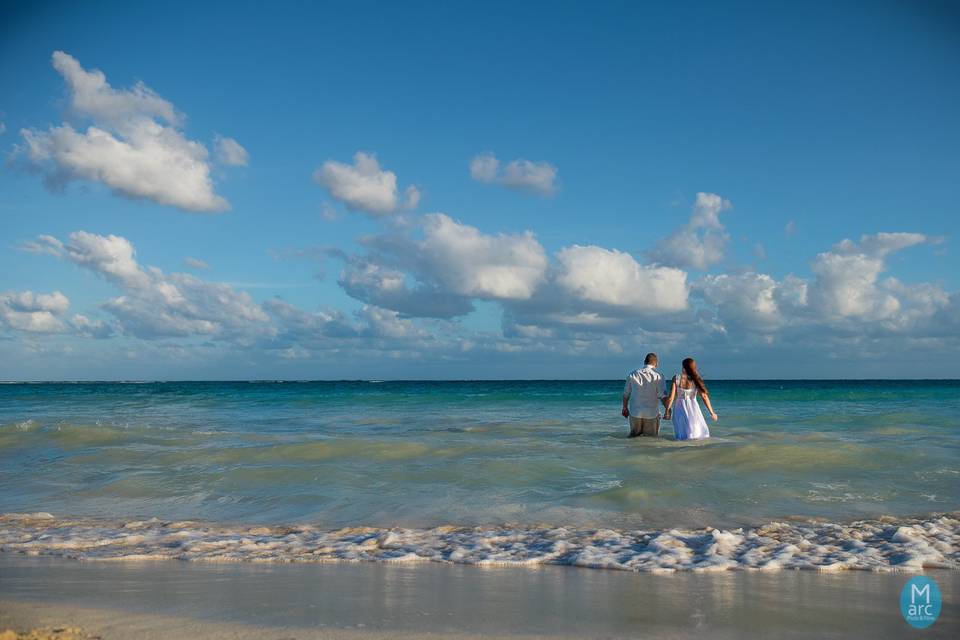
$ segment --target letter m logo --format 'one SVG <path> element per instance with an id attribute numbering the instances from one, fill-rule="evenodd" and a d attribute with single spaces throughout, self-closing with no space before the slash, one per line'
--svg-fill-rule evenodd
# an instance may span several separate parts
<path id="1" fill-rule="evenodd" d="M 917 600 L 922 597 L 925 597 L 926 604 L 930 604 L 930 584 L 928 583 L 921 588 L 914 584 L 911 584 L 911 604 L 916 604 Z"/>

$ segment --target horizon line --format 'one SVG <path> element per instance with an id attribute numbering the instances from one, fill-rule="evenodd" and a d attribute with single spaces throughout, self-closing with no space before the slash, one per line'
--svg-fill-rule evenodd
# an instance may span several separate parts
<path id="1" fill-rule="evenodd" d="M 450 382 L 602 382 L 621 381 L 622 377 L 616 378 L 424 378 L 407 378 L 385 379 L 351 378 L 333 379 L 264 378 L 260 379 L 238 378 L 232 379 L 65 379 L 0 380 L 0 384 L 141 384 L 164 383 L 345 383 Z M 920 381 L 960 382 L 960 378 L 943 377 L 939 378 L 893 378 L 834 378 L 711 378 L 715 382 L 860 382 L 883 381 Z"/>

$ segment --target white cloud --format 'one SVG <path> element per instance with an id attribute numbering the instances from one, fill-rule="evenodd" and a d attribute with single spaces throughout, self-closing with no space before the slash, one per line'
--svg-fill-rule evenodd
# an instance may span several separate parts
<path id="1" fill-rule="evenodd" d="M 487 152 L 475 156 L 470 162 L 470 173 L 472 178 L 477 181 L 490 184 L 497 184 L 516 190 L 536 193 L 545 196 L 552 196 L 556 190 L 557 167 L 545 161 L 536 162 L 524 159 L 515 159 L 503 166 L 494 154 Z"/>
<path id="2" fill-rule="evenodd" d="M 214 144 L 218 160 L 223 164 L 234 166 L 247 166 L 249 162 L 249 155 L 246 149 L 238 143 L 235 139 L 228 137 L 222 137 L 218 135 L 214 139 Z"/>
<path id="3" fill-rule="evenodd" d="M 19 249 L 31 253 L 43 254 L 43 253 L 59 257 L 62 252 L 62 243 L 55 237 L 48 235 L 39 235 L 36 240 L 31 240 L 25 241 L 16 246 Z"/>
<path id="4" fill-rule="evenodd" d="M 725 247 L 729 238 L 719 218 L 720 213 L 731 208 L 730 202 L 715 194 L 699 192 L 690 216 L 686 224 L 669 236 L 660 241 L 650 255 L 653 260 L 664 265 L 701 270 L 705 270 L 722 260 Z"/>
<path id="5" fill-rule="evenodd" d="M 515 235 L 499 234 L 495 236 L 483 234 L 476 228 L 456 221 L 446 215 L 437 213 L 425 216 L 424 239 L 418 243 L 418 256 L 424 271 L 442 284 L 447 290 L 466 296 L 501 299 L 524 299 L 530 297 L 539 283 L 543 281 L 548 262 L 543 248 L 530 231 Z"/>
<path id="6" fill-rule="evenodd" d="M 391 352 L 408 347 L 415 342 L 418 346 L 436 345 L 433 336 L 410 320 L 402 318 L 397 312 L 371 305 L 366 305 L 355 313 L 355 318 L 351 319 L 338 310 L 323 309 L 315 312 L 307 312 L 275 297 L 263 305 L 275 319 L 279 329 L 277 335 L 267 343 L 270 348 L 276 349 L 281 357 L 303 357 L 319 352 L 338 352 L 345 349 L 354 354 L 366 349 Z"/>
<path id="7" fill-rule="evenodd" d="M 78 230 L 70 235 L 69 242 L 65 243 L 51 236 L 42 236 L 37 239 L 37 243 L 46 243 L 52 250 L 73 262 L 103 276 L 124 288 L 136 289 L 149 287 L 152 278 L 136 263 L 134 246 L 125 238 L 113 235 L 103 236 Z"/>
<path id="8" fill-rule="evenodd" d="M 546 275 L 548 260 L 542 247 L 531 233 L 487 235 L 444 214 L 436 213 L 420 217 L 418 226 L 405 230 L 411 234 L 387 234 L 366 237 L 363 242 L 374 251 L 366 256 L 345 256 L 346 263 L 338 281 L 346 292 L 357 299 L 410 316 L 448 318 L 469 313 L 473 308 L 472 299 L 508 300 L 529 298 Z M 412 233 L 423 234 L 421 239 L 412 237 Z"/>
<path id="9" fill-rule="evenodd" d="M 62 314 L 69 308 L 69 299 L 59 291 L 55 291 L 50 294 L 35 294 L 29 290 L 24 292 L 5 295 L 5 302 L 7 306 L 17 311 L 27 312 L 40 311 L 46 311 L 57 314 Z"/>
<path id="10" fill-rule="evenodd" d="M 74 180 L 85 180 L 104 184 L 116 194 L 129 198 L 144 199 L 190 211 L 205 212 L 223 211 L 229 208 L 227 201 L 215 193 L 206 146 L 188 139 L 178 129 L 183 119 L 172 105 L 141 83 L 128 90 L 116 90 L 108 84 L 103 73 L 97 70 L 86 71 L 75 58 L 58 50 L 53 55 L 53 66 L 65 78 L 71 93 L 71 109 L 78 116 L 93 122 L 83 133 L 67 123 L 46 130 L 24 129 L 20 131 L 25 147 L 18 149 L 28 163 L 46 172 L 46 182 L 52 188 L 60 188 Z"/>
<path id="11" fill-rule="evenodd" d="M 61 51 L 55 51 L 52 56 L 52 64 L 68 83 L 71 92 L 72 108 L 80 114 L 111 124 L 120 126 L 132 120 L 144 117 L 153 117 L 161 119 L 171 124 L 178 124 L 182 119 L 171 103 L 163 99 L 139 81 L 131 90 L 119 91 L 112 88 L 107 81 L 104 73 L 97 69 L 86 71 L 75 58 Z"/>
<path id="12" fill-rule="evenodd" d="M 374 337 L 393 339 L 425 338 L 429 336 L 428 332 L 416 326 L 412 320 L 401 318 L 398 312 L 374 306 L 366 305 L 359 311 L 358 316 L 363 320 L 367 328 L 365 332 Z"/>
<path id="13" fill-rule="evenodd" d="M 724 322 L 738 328 L 760 331 L 770 331 L 778 329 L 786 320 L 780 307 L 795 309 L 806 304 L 806 283 L 791 277 L 780 283 L 768 274 L 749 272 L 735 275 L 726 274 L 706 276 L 697 286 L 697 290 L 703 293 L 704 297 L 715 306 L 717 314 Z"/>
<path id="14" fill-rule="evenodd" d="M 420 191 L 413 185 L 406 188 L 402 204 L 398 195 L 397 178 L 394 172 L 381 169 L 375 155 L 361 152 L 355 153 L 353 165 L 328 160 L 314 172 L 313 179 L 326 188 L 334 198 L 344 203 L 349 209 L 363 212 L 376 216 L 382 216 L 395 212 L 402 206 L 413 209 L 420 201 Z"/>
<path id="15" fill-rule="evenodd" d="M 685 272 L 676 268 L 639 264 L 628 254 L 595 246 L 571 246 L 558 251 L 553 269 L 546 253 L 531 231 L 517 234 L 488 234 L 440 213 L 423 216 L 416 228 L 365 237 L 362 241 L 370 251 L 363 256 L 343 256 L 345 263 L 338 282 L 353 298 L 412 317 L 451 318 L 469 313 L 478 299 L 503 303 L 513 319 L 504 325 L 515 334 L 529 336 L 531 331 L 517 326 L 579 325 L 591 327 L 621 325 L 632 317 L 677 313 L 688 308 L 688 289 Z"/>
<path id="16" fill-rule="evenodd" d="M 291 344 L 306 343 L 313 345 L 316 340 L 323 338 L 340 338 L 355 337 L 359 334 L 359 330 L 351 324 L 341 311 L 329 310 L 323 310 L 315 312 L 306 312 L 278 298 L 274 298 L 264 303 L 264 307 L 278 322 L 281 328 L 282 334 L 279 338 L 281 342 L 285 340 Z"/>
<path id="17" fill-rule="evenodd" d="M 597 246 L 564 246 L 551 261 L 532 233 L 490 234 L 442 214 L 406 218 L 408 226 L 389 225 L 383 233 L 362 238 L 364 255 L 348 255 L 331 246 L 299 250 L 298 256 L 343 260 L 340 285 L 365 305 L 353 313 L 327 308 L 306 310 L 276 298 L 260 304 L 231 286 L 141 265 L 132 244 L 123 237 L 76 232 L 63 241 L 46 235 L 24 245 L 26 250 L 56 254 L 109 280 L 121 291 L 99 307 L 112 316 L 106 321 L 78 313 L 67 319 L 68 302 L 62 294 L 9 293 L 0 297 L 0 326 L 18 338 L 0 342 L 0 350 L 10 345 L 51 341 L 43 332 L 90 337 L 130 336 L 153 340 L 156 349 L 175 347 L 196 361 L 214 351 L 234 354 L 237 363 L 305 361 L 304 367 L 325 367 L 323 375 L 344 375 L 330 363 L 349 368 L 360 362 L 419 361 L 432 364 L 431 375 L 467 375 L 477 367 L 517 367 L 517 375 L 545 375 L 543 367 L 556 362 L 564 375 L 588 370 L 602 376 L 613 361 L 626 368 L 628 358 L 653 350 L 677 356 L 693 353 L 709 362 L 741 363 L 768 360 L 809 363 L 812 353 L 859 362 L 865 358 L 930 357 L 958 347 L 960 295 L 948 293 L 935 283 L 906 283 L 885 274 L 892 253 L 933 239 L 920 234 L 876 234 L 840 243 L 815 258 L 810 279 L 753 272 L 706 275 L 691 283 L 683 269 L 641 263 L 628 253 Z M 500 328 L 454 319 L 476 308 L 483 315 L 500 310 Z M 706 214 L 697 223 L 709 226 L 720 222 Z M 787 376 L 793 364 L 777 371 Z"/>
<path id="18" fill-rule="evenodd" d="M 849 240 L 842 241 L 830 251 L 818 254 L 811 267 L 816 277 L 810 287 L 810 302 L 819 312 L 829 317 L 859 319 L 868 321 L 889 319 L 901 311 L 901 299 L 889 287 L 878 283 L 879 276 L 885 269 L 884 258 L 894 252 L 927 241 L 925 235 L 913 233 L 880 233 L 861 237 L 859 244 Z"/>
<path id="19" fill-rule="evenodd" d="M 835 247 L 835 251 L 847 253 L 859 253 L 882 258 L 890 254 L 912 246 L 933 241 L 923 234 L 915 233 L 896 232 L 892 233 L 886 232 L 881 232 L 876 234 L 861 236 L 858 244 L 846 238 Z"/>
<path id="20" fill-rule="evenodd" d="M 7 128 L 4 122 L 0 122 L 0 134 L 2 134 L 6 132 Z"/>
<path id="21" fill-rule="evenodd" d="M 910 332 L 938 332 L 937 319 L 950 304 L 950 295 L 939 286 L 931 283 L 905 284 L 894 278 L 880 279 L 887 267 L 884 259 L 895 251 L 930 241 L 929 237 L 914 233 L 879 233 L 862 236 L 858 242 L 844 239 L 829 251 L 818 254 L 811 265 L 815 277 L 809 281 L 790 275 L 779 281 L 769 275 L 756 273 L 710 275 L 698 282 L 694 288 L 711 304 L 718 323 L 727 331 L 751 331 L 774 332 L 789 328 L 795 338 L 805 335 L 874 335 Z"/>
<path id="22" fill-rule="evenodd" d="M 209 270 L 210 266 L 207 262 L 201 259 L 189 256 L 184 259 L 183 263 L 185 267 L 192 269 L 199 270 Z"/>
<path id="23" fill-rule="evenodd" d="M 675 268 L 641 265 L 629 254 L 594 246 L 572 245 L 561 250 L 556 254 L 561 267 L 556 281 L 566 292 L 587 301 L 597 302 L 612 306 L 629 308 L 640 313 L 655 313 L 680 311 L 687 308 L 688 291 L 685 272 Z"/>
<path id="24" fill-rule="evenodd" d="M 82 314 L 75 314 L 70 321 L 70 323 L 77 335 L 84 337 L 97 338 L 107 338 L 114 334 L 112 328 L 108 323 L 98 319 L 92 319 Z"/>
<path id="25" fill-rule="evenodd" d="M 32 291 L 0 293 L 0 326 L 12 330 L 36 333 L 63 333 L 67 327 L 60 317 L 69 308 L 69 299 L 59 291 L 55 291 L 49 294 L 36 294 Z"/>
<path id="26" fill-rule="evenodd" d="M 396 311 L 407 316 L 449 318 L 467 314 L 474 308 L 470 300 L 454 293 L 440 290 L 438 286 L 420 282 L 408 287 L 406 274 L 398 269 L 379 263 L 375 257 L 350 257 L 347 261 L 340 275 L 338 282 L 348 295 L 371 304 Z"/>
<path id="27" fill-rule="evenodd" d="M 491 183 L 496 180 L 499 169 L 500 162 L 491 152 L 479 154 L 472 159 L 470 165 L 470 171 L 471 177 L 475 180 L 486 183 Z"/>
<path id="28" fill-rule="evenodd" d="M 52 252 L 105 278 L 119 287 L 124 294 L 105 302 L 102 307 L 117 318 L 119 329 L 125 334 L 148 338 L 171 336 L 205 335 L 217 338 L 227 338 L 241 342 L 255 336 L 268 335 L 272 330 L 268 317 L 261 307 L 245 292 L 236 291 L 229 285 L 204 281 L 188 274 L 178 273 L 167 274 L 154 267 L 144 268 L 137 262 L 133 245 L 125 238 L 113 235 L 103 236 L 82 231 L 71 233 L 68 243 L 49 236 L 38 238 L 35 245 L 46 247 Z"/>

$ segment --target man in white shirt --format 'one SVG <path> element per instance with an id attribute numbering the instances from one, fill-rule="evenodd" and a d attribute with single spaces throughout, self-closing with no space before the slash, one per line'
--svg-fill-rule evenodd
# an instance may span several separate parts
<path id="1" fill-rule="evenodd" d="M 655 353 L 648 353 L 645 358 L 645 363 L 643 368 L 635 370 L 628 375 L 623 393 L 622 416 L 629 418 L 630 430 L 630 437 L 645 436 L 658 436 L 660 418 L 658 400 L 666 407 L 667 398 L 663 376 L 656 369 L 658 358 Z"/>

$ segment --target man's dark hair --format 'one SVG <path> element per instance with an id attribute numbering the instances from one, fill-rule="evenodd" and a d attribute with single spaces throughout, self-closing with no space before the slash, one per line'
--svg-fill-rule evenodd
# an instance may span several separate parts
<path id="1" fill-rule="evenodd" d="M 645 365 L 652 365 L 658 363 L 658 358 L 657 354 L 651 352 L 646 355 L 644 362 Z"/>

